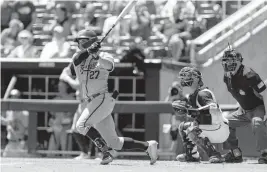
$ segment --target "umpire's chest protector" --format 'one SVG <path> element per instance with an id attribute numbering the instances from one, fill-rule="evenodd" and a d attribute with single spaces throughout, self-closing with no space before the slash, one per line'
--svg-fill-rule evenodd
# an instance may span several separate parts
<path id="1" fill-rule="evenodd" d="M 241 66 L 236 75 L 232 76 L 231 78 L 229 77 L 224 76 L 224 81 L 226 85 L 228 90 L 232 95 L 238 102 L 242 108 L 246 110 L 250 110 L 255 108 L 260 105 L 264 105 L 262 98 L 259 93 L 256 92 L 253 88 L 253 86 L 257 86 L 258 84 L 262 82 L 262 81 L 257 73 L 250 69 L 245 75 L 244 72 L 244 66 Z"/>

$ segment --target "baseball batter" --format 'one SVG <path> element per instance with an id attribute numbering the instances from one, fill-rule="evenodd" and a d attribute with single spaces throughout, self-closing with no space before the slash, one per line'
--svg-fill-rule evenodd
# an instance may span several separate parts
<path id="1" fill-rule="evenodd" d="M 224 118 L 220 109 L 217 103 L 214 95 L 208 88 L 204 87 L 204 85 L 200 71 L 195 68 L 187 67 L 183 67 L 179 73 L 179 78 L 184 91 L 190 94 L 188 100 L 188 102 L 186 101 L 179 100 L 172 103 L 174 109 L 179 113 L 184 113 L 194 118 L 194 122 L 184 122 L 179 125 L 179 131 L 184 144 L 186 150 L 185 154 L 178 155 L 176 159 L 179 161 L 183 161 L 192 162 L 200 161 L 200 157 L 197 150 L 197 146 L 206 152 L 209 157 L 210 163 L 220 163 L 224 161 L 220 153 L 216 151 L 212 143 L 222 143 L 228 139 L 229 133 L 229 128 L 227 119 Z"/>
<path id="2" fill-rule="evenodd" d="M 79 146 L 81 151 L 82 151 L 80 155 L 74 159 L 87 159 L 95 155 L 95 149 L 94 144 L 91 148 L 91 152 L 90 157 L 88 153 L 89 151 L 89 144 L 90 139 L 93 141 L 92 139 L 85 136 L 81 134 L 77 131 L 76 124 L 87 104 L 82 98 L 81 90 L 80 84 L 76 76 L 73 64 L 71 63 L 66 67 L 64 68 L 61 74 L 59 79 L 68 83 L 72 88 L 77 90 L 76 92 L 77 98 L 78 98 L 80 102 L 76 111 L 73 118 L 73 123 L 71 128 L 73 136 L 77 142 Z M 110 152 L 102 152 L 103 154 L 103 158 L 101 162 L 102 165 L 108 164 L 110 160 L 111 159 L 112 159 Z M 97 131 L 97 135 L 101 137 L 99 133 Z"/>
<path id="3" fill-rule="evenodd" d="M 101 47 L 100 43 L 95 32 L 88 30 L 83 30 L 78 33 L 76 40 L 81 51 L 73 55 L 73 64 L 76 75 L 80 83 L 82 99 L 87 102 L 86 106 L 77 122 L 76 127 L 79 132 L 80 133 L 92 139 L 100 150 L 106 154 L 103 155 L 109 155 L 106 162 L 110 162 L 113 160 L 108 152 L 110 147 L 116 150 L 139 149 L 147 152 L 151 159 L 150 164 L 154 164 L 158 158 L 157 153 L 157 142 L 152 140 L 146 142 L 134 140 L 135 139 L 124 137 L 118 137 L 118 136 L 115 130 L 115 125 L 111 114 L 114 108 L 116 95 L 111 95 L 108 91 L 108 79 L 109 73 L 113 71 L 114 67 L 114 59 L 110 54 L 103 52 L 98 52 Z"/>

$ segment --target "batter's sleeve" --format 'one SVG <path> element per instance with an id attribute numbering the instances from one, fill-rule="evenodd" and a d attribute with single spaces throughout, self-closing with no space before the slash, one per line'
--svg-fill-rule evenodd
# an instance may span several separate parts
<path id="1" fill-rule="evenodd" d="M 86 50 L 83 50 L 79 52 L 74 54 L 73 59 L 72 57 L 73 61 L 73 64 L 76 66 L 80 65 L 84 60 L 88 58 L 89 54 Z"/>
<path id="2" fill-rule="evenodd" d="M 112 72 L 114 70 L 115 66 L 115 64 L 114 59 L 112 55 L 108 53 L 104 53 L 103 57 L 106 61 L 107 60 L 112 63 L 112 68 L 107 71 Z"/>
<path id="3" fill-rule="evenodd" d="M 70 71 L 72 76 L 75 77 L 76 75 L 74 67 L 74 64 L 72 63 L 70 63 L 68 67 L 69 67 Z"/>
<path id="4" fill-rule="evenodd" d="M 266 89 L 266 85 L 265 84 L 257 73 L 251 69 L 246 75 L 249 85 L 249 86 L 253 88 L 256 92 L 261 93 Z"/>

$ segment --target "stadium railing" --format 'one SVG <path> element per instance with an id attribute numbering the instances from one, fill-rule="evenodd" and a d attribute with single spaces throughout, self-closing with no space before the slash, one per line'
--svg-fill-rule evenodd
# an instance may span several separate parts
<path id="1" fill-rule="evenodd" d="M 256 0 L 250 2 L 239 10 L 222 21 L 210 29 L 200 36 L 190 42 L 191 49 L 190 52 L 191 61 L 197 63 L 203 64 L 203 67 L 210 65 L 214 61 L 218 60 L 222 55 L 223 50 L 227 48 L 229 42 L 234 47 L 236 47 L 242 43 L 249 39 L 250 36 L 256 34 L 259 30 L 267 25 L 267 0 Z"/>

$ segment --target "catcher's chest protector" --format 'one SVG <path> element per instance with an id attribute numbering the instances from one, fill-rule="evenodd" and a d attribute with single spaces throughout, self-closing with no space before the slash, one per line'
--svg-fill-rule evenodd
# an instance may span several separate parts
<path id="1" fill-rule="evenodd" d="M 223 121 L 222 113 L 221 110 L 216 112 L 212 112 L 211 114 L 210 110 L 208 114 L 206 110 L 202 112 L 200 110 L 200 115 L 198 116 L 196 120 L 199 122 L 199 125 L 217 125 L 222 123 Z M 200 89 L 197 93 L 192 96 L 190 100 L 195 100 L 193 103 L 192 101 L 193 107 L 198 108 L 202 107 L 199 101 L 199 92 L 206 91 L 210 93 L 212 97 L 213 102 L 217 103 L 216 102 L 216 99 L 213 93 L 213 92 L 206 88 L 202 89 Z"/>

